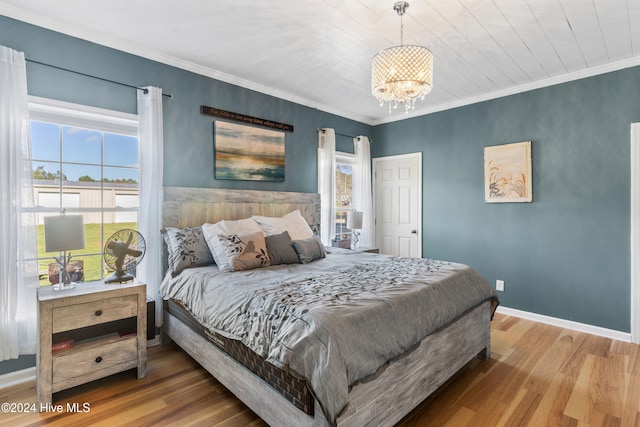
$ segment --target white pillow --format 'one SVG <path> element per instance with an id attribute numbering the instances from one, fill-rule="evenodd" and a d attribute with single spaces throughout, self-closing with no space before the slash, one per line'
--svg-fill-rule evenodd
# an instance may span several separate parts
<path id="1" fill-rule="evenodd" d="M 240 235 L 244 235 L 263 231 L 258 223 L 251 218 L 238 220 L 226 220 L 220 221 L 214 224 L 206 224 L 202 225 L 202 230 L 206 241 L 216 263 L 221 270 L 231 268 L 226 255 L 226 248 L 220 242 L 217 236 Z"/>
<path id="2" fill-rule="evenodd" d="M 255 216 L 251 217 L 262 227 L 266 236 L 270 236 L 280 234 L 286 231 L 289 233 L 291 240 L 300 240 L 311 237 L 314 235 L 309 225 L 298 209 L 279 218 L 273 217 Z"/>

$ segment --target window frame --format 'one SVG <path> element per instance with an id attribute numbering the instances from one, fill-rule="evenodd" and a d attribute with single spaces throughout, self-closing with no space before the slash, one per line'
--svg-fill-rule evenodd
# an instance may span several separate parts
<path id="1" fill-rule="evenodd" d="M 104 139 L 104 133 L 114 133 L 139 138 L 138 131 L 138 115 L 111 110 L 33 96 L 29 96 L 28 106 L 29 110 L 29 121 L 35 121 L 98 131 L 103 134 L 102 139 Z M 66 208 L 67 211 L 80 214 L 89 213 L 101 213 L 100 225 L 101 231 L 101 237 L 100 252 L 83 254 L 77 257 L 103 256 L 105 213 L 113 212 L 114 217 L 118 212 L 135 212 L 139 218 L 139 207 L 101 207 L 72 207 Z M 46 207 L 38 205 L 38 200 L 34 200 L 34 207 L 28 210 L 36 214 L 43 214 L 60 213 L 65 207 Z M 63 185 L 64 181 L 60 180 L 57 189 L 62 201 L 63 196 L 70 189 Z M 101 200 L 104 200 L 104 191 L 109 191 L 105 186 L 105 182 L 101 180 L 100 183 Z M 47 256 L 41 257 L 39 253 L 37 259 L 38 263 L 51 258 Z M 105 165 L 102 153 L 99 166 L 103 168 L 112 166 Z M 100 279 L 104 278 L 104 272 L 101 268 Z M 93 164 L 77 163 L 89 166 L 97 166 Z M 31 162 L 39 160 L 33 160 L 33 153 Z M 137 168 L 130 168 L 139 170 L 139 164 Z"/>

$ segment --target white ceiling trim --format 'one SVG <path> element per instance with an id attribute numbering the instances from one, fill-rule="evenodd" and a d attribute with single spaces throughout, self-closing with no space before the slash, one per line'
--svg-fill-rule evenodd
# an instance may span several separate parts
<path id="1" fill-rule="evenodd" d="M 0 14 L 18 20 L 49 29 L 74 37 L 161 63 L 238 86 L 326 112 L 348 118 L 371 125 L 374 123 L 368 118 L 333 108 L 290 93 L 269 87 L 246 79 L 231 75 L 153 50 L 145 48 L 134 43 L 104 34 L 92 29 L 66 23 L 58 20 L 36 15 L 14 7 L 0 4 Z M 30 59 L 38 59 L 26 57 Z"/>
<path id="2" fill-rule="evenodd" d="M 252 81 L 228 74 L 184 60 L 156 52 L 141 49 L 137 52 L 127 52 L 168 65 L 231 84 L 268 95 L 282 99 L 326 112 L 348 118 L 371 125 L 374 123 L 371 120 L 363 116 L 358 116 L 351 113 L 339 110 L 290 93 L 269 87 Z"/>
<path id="3" fill-rule="evenodd" d="M 407 115 L 397 112 L 379 120 L 348 112 L 284 91 L 229 74 L 166 54 L 154 49 L 150 49 L 120 38 L 96 31 L 96 29 L 68 23 L 45 15 L 27 11 L 11 5 L 0 4 L 0 14 L 35 25 L 46 28 L 108 47 L 221 81 L 292 102 L 371 125 L 376 125 L 398 121 L 511 95 L 606 73 L 640 65 L 640 58 L 632 58 L 524 84 L 514 86 L 509 88 L 475 96 L 467 97 L 451 102 L 437 104 Z M 371 102 L 376 102 L 372 95 Z"/>
<path id="4" fill-rule="evenodd" d="M 503 97 L 577 80 L 633 67 L 640 65 L 640 57 L 636 57 L 579 71 L 525 84 L 502 90 L 463 99 L 453 102 L 436 105 L 430 108 L 424 109 L 417 113 L 411 113 L 403 115 L 399 118 L 397 114 L 391 114 L 388 120 L 378 120 L 368 124 L 376 125 L 393 122 L 434 113 Z"/>

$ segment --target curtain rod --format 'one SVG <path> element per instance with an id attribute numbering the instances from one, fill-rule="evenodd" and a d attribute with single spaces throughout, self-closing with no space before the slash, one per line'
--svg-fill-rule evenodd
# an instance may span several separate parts
<path id="1" fill-rule="evenodd" d="M 336 135 L 345 137 L 355 139 L 355 138 L 359 138 L 359 135 L 358 137 L 344 134 L 336 132 L 334 132 L 335 134 Z M 316 130 L 320 131 L 325 132 L 325 129 L 323 128 L 319 128 Z M 369 142 L 371 143 L 372 141 L 370 140 Z"/>
<path id="2" fill-rule="evenodd" d="M 28 62 L 49 67 L 60 70 L 84 76 L 119 85 L 142 91 L 146 94 L 148 93 L 148 89 L 143 88 L 123 83 L 92 75 L 61 67 L 37 61 L 29 59 L 24 59 Z M 170 98 L 173 98 L 173 95 L 163 93 L 162 96 Z"/>

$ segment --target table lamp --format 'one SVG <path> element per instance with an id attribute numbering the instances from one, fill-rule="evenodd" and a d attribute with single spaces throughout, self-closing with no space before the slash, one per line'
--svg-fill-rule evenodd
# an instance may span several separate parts
<path id="1" fill-rule="evenodd" d="M 85 248 L 83 215 L 63 215 L 57 216 L 49 216 L 44 218 L 45 238 L 45 252 L 63 252 L 63 256 L 54 257 L 59 266 L 59 280 L 58 284 L 54 285 L 54 290 L 63 290 L 75 288 L 75 283 L 71 283 L 67 268 L 72 256 L 70 252 L 68 256 L 66 251 Z"/>
<path id="2" fill-rule="evenodd" d="M 358 242 L 359 238 L 358 237 L 360 233 L 356 230 L 362 229 L 363 212 L 357 211 L 349 211 L 347 214 L 347 228 L 352 230 L 353 242 L 353 246 L 354 248 L 358 246 Z"/>

